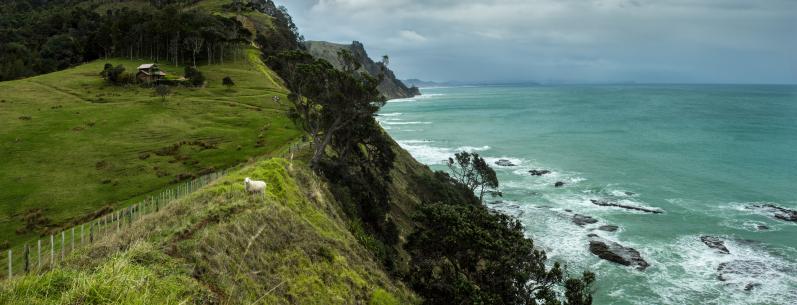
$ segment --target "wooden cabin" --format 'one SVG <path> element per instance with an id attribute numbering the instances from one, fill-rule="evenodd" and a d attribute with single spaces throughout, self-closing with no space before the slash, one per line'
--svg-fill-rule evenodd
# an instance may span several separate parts
<path id="1" fill-rule="evenodd" d="M 152 63 L 148 64 L 143 64 L 138 67 L 138 71 L 136 75 L 137 79 L 142 82 L 146 82 L 148 83 L 157 81 L 165 77 L 166 73 L 160 70 L 157 64 Z"/>

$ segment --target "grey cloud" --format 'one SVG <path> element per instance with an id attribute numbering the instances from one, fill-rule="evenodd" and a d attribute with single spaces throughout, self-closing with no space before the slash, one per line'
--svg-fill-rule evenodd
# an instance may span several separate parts
<path id="1" fill-rule="evenodd" d="M 631 80 L 644 82 L 797 83 L 797 1 L 788 0 L 530 0 L 293 0 L 280 3 L 289 8 L 297 24 L 308 39 L 341 42 L 361 40 L 372 55 L 390 54 L 392 67 L 402 77 L 415 77 L 434 80 L 488 81 L 562 80 L 576 82 L 606 82 Z"/>

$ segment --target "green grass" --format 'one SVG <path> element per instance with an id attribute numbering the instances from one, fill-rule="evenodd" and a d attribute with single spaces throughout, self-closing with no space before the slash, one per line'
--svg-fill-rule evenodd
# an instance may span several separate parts
<path id="1" fill-rule="evenodd" d="M 416 304 L 419 300 L 411 291 L 384 273 L 369 251 L 363 247 L 347 229 L 345 217 L 323 181 L 318 178 L 300 160 L 291 164 L 284 159 L 271 159 L 255 163 L 222 178 L 201 190 L 175 202 L 156 213 L 146 215 L 121 234 L 115 233 L 91 247 L 77 251 L 60 267 L 39 275 L 22 276 L 0 284 L 0 304 L 231 304 Z M 265 197 L 245 195 L 241 181 L 244 176 L 269 182 Z M 76 300 L 77 296 L 88 294 L 89 299 Z"/>
<path id="2" fill-rule="evenodd" d="M 105 63 L 122 64 L 130 71 L 151 60 L 108 59 L 100 60 L 62 71 L 21 80 L 0 83 L 0 161 L 0 242 L 8 240 L 15 245 L 35 237 L 35 232 L 15 233 L 25 226 L 24 216 L 39 208 L 50 223 L 44 223 L 51 231 L 79 220 L 83 216 L 107 206 L 119 208 L 176 182 L 178 175 L 196 175 L 203 171 L 227 168 L 245 161 L 252 157 L 270 153 L 296 140 L 302 134 L 285 115 L 285 108 L 271 100 L 276 95 L 285 100 L 286 91 L 277 78 L 258 58 L 256 50 L 249 49 L 234 62 L 231 58 L 223 65 L 200 66 L 208 81 L 205 88 L 175 88 L 164 104 L 152 89 L 137 86 L 119 87 L 105 82 L 98 75 Z M 164 64 L 161 69 L 174 74 L 182 74 L 184 68 Z M 229 90 L 220 83 L 226 75 L 235 80 L 236 86 Z"/>

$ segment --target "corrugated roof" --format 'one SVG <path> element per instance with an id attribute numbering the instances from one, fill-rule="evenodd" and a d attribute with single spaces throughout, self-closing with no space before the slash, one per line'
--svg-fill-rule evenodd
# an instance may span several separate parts
<path id="1" fill-rule="evenodd" d="M 147 64 L 143 64 L 138 67 L 138 69 L 149 69 L 153 67 L 153 66 L 157 66 L 155 65 L 157 64 L 151 63 Z"/>

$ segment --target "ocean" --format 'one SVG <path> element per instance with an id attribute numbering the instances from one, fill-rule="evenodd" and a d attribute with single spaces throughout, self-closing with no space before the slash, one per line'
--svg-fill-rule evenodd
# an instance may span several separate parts
<path id="1" fill-rule="evenodd" d="M 384 129 L 418 160 L 437 170 L 446 170 L 443 160 L 462 150 L 477 152 L 491 163 L 498 174 L 503 198 L 485 198 L 486 206 L 515 217 L 523 223 L 528 236 L 554 260 L 564 262 L 573 276 L 586 269 L 598 273 L 594 304 L 797 304 L 797 223 L 774 218 L 776 211 L 764 205 L 773 205 L 797 211 L 797 86 L 739 85 L 564 85 L 560 86 L 484 86 L 423 89 L 420 97 L 389 101 L 377 117 Z M 589 252 L 590 234 L 597 234 L 598 238 L 636 249 L 651 266 L 642 271 L 603 260 Z M 664 211 L 660 215 L 593 203 L 593 201 Z M 700 238 L 706 236 L 721 241 L 728 253 L 708 246 Z M 576 213 L 594 218 L 598 222 L 578 225 L 571 220 Z M 533 177 L 528 170 L 551 170 L 549 174 Z M 499 159 L 507 159 L 516 166 L 495 166 Z M 597 229 L 604 225 L 616 225 L 619 229 L 613 232 Z M 563 187 L 554 187 L 555 182 L 565 182 Z"/>

